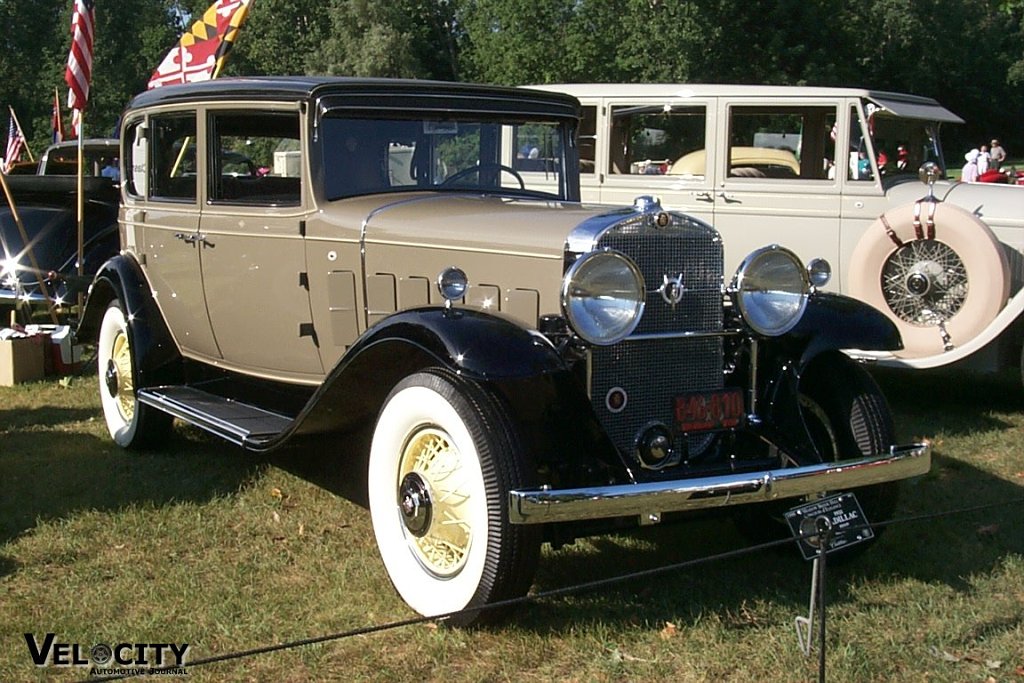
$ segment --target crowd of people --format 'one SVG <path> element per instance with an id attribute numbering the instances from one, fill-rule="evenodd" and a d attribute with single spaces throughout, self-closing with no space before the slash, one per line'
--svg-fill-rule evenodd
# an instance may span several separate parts
<path id="1" fill-rule="evenodd" d="M 1007 153 L 998 139 L 992 139 L 990 145 L 983 144 L 977 148 L 973 148 L 965 154 L 965 163 L 961 171 L 960 181 L 965 182 L 984 182 L 1017 183 L 1017 175 L 1015 169 L 1005 167 Z"/>

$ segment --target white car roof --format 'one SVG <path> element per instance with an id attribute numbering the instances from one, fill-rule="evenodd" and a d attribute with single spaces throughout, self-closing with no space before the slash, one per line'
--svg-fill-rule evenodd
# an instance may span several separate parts
<path id="1" fill-rule="evenodd" d="M 594 97 L 611 98 L 664 97 L 683 99 L 703 97 L 762 97 L 774 99 L 826 97 L 830 98 L 845 97 L 865 98 L 900 117 L 955 123 L 964 123 L 963 119 L 940 104 L 933 98 L 902 93 L 858 88 L 814 87 L 759 85 L 667 83 L 660 84 L 605 83 L 536 84 L 527 87 L 567 93 L 578 98 Z"/>

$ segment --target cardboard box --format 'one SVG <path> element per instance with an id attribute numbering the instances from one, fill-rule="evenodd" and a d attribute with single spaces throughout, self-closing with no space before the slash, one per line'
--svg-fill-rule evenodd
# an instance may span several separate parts
<path id="1" fill-rule="evenodd" d="M 49 350 L 50 344 L 49 335 L 37 335 L 29 337 L 0 340 L 0 386 L 12 386 L 19 383 L 43 379 L 44 371 L 45 353 Z"/>

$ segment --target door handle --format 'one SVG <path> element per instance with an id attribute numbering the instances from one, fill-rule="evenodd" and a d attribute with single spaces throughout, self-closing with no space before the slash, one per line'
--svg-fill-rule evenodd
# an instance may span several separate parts
<path id="1" fill-rule="evenodd" d="M 188 244 L 206 243 L 206 236 L 201 233 L 180 233 L 175 233 L 175 238 L 179 239 Z"/>
<path id="2" fill-rule="evenodd" d="M 711 192 L 707 191 L 703 191 L 701 192 L 696 192 L 694 195 L 694 199 L 697 201 L 707 202 L 714 203 L 714 198 Z"/>
<path id="3" fill-rule="evenodd" d="M 718 192 L 718 197 L 722 199 L 724 203 L 730 204 L 733 203 L 738 203 L 741 201 L 738 199 L 736 199 L 728 195 L 725 191 Z"/>

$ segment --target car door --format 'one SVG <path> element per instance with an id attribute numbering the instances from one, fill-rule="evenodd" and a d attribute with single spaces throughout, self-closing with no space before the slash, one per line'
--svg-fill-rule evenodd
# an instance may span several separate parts
<path id="1" fill-rule="evenodd" d="M 706 142 L 715 138 L 716 118 L 712 98 L 667 97 L 611 97 L 602 99 L 600 107 L 592 104 L 597 123 L 593 142 L 597 159 L 589 176 L 581 171 L 581 185 L 600 188 L 598 201 L 609 204 L 632 204 L 637 196 L 652 195 L 659 197 L 664 208 L 681 211 L 711 223 L 716 200 L 713 191 L 713 178 L 709 170 L 715 162 L 717 150 Z M 581 139 L 581 158 L 587 149 L 586 142 L 587 111 L 585 107 Z"/>
<path id="2" fill-rule="evenodd" d="M 319 382 L 323 372 L 310 309 L 304 239 L 305 215 L 302 191 L 300 117 L 297 105 L 209 109 L 205 117 L 208 143 L 205 147 L 207 176 L 204 188 L 207 198 L 200 221 L 198 244 L 206 302 L 217 343 L 227 366 L 251 373 L 298 381 Z"/>
<path id="3" fill-rule="evenodd" d="M 121 211 L 121 219 L 126 239 L 133 248 L 149 281 L 153 296 L 183 354 L 206 359 L 220 359 L 220 354 L 212 330 L 204 298 L 197 240 L 200 217 L 197 158 L 195 152 L 197 130 L 195 110 L 159 114 L 128 122 L 125 127 L 128 176 L 125 180 L 125 199 Z"/>
<path id="4" fill-rule="evenodd" d="M 782 98 L 774 100 L 762 97 L 722 97 L 719 103 L 719 117 L 724 123 L 717 142 L 719 153 L 715 161 L 715 207 L 714 224 L 724 238 L 727 274 L 733 272 L 748 253 L 767 244 L 776 243 L 793 250 L 805 262 L 821 256 L 834 265 L 840 262 L 840 177 L 846 161 L 836 157 L 836 147 L 839 101 L 827 98 Z M 828 287 L 837 288 L 835 281 Z"/>

